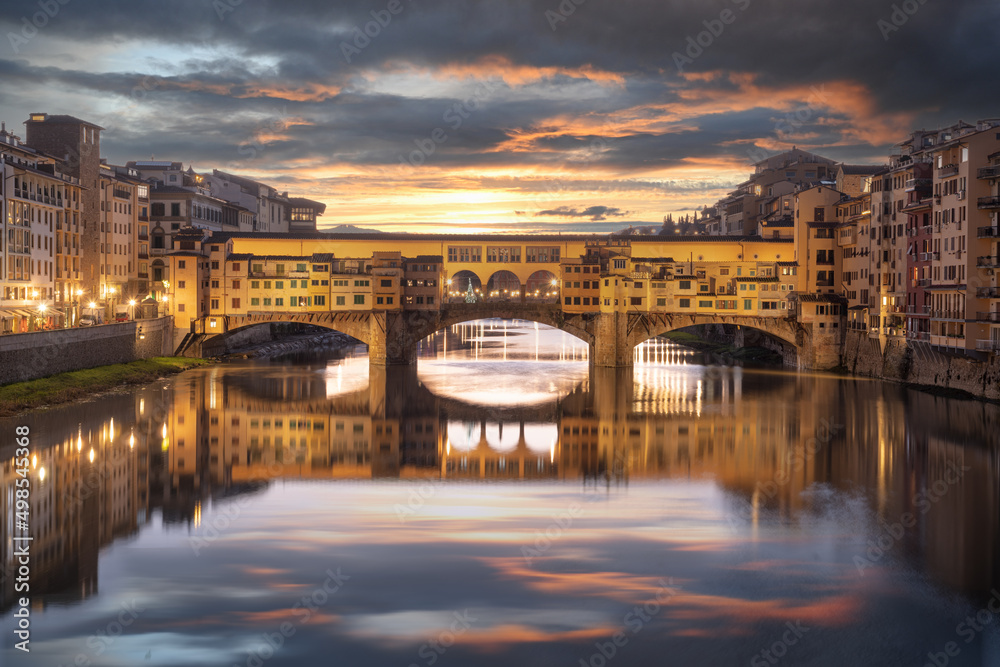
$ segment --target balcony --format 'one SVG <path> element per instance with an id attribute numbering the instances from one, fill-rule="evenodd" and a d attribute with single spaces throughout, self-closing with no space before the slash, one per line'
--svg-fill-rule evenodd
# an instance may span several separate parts
<path id="1" fill-rule="evenodd" d="M 977 179 L 994 179 L 1000 177 L 1000 166 L 992 166 L 988 167 L 979 168 L 977 172 Z"/>
<path id="2" fill-rule="evenodd" d="M 930 333 L 925 331 L 915 332 L 912 331 L 907 333 L 907 338 L 911 340 L 926 341 L 930 341 Z"/>
<path id="3" fill-rule="evenodd" d="M 950 164 L 944 165 L 938 170 L 938 178 L 946 178 L 957 175 L 959 172 L 959 166 L 956 164 Z"/>
<path id="4" fill-rule="evenodd" d="M 930 314 L 932 318 L 938 319 L 959 320 L 964 319 L 964 315 L 961 311 L 953 310 L 933 310 Z"/>
<path id="5" fill-rule="evenodd" d="M 1000 288 L 996 287 L 981 287 L 977 289 L 976 294 L 977 298 L 996 299 L 1000 299 Z"/>
<path id="6" fill-rule="evenodd" d="M 1000 257 L 994 256 L 981 256 L 977 258 L 977 268 L 995 268 L 1000 267 Z"/>
<path id="7" fill-rule="evenodd" d="M 918 287 L 927 287 L 931 285 L 931 280 L 929 279 L 920 279 L 916 281 Z"/>
<path id="8" fill-rule="evenodd" d="M 986 238 L 1000 238 L 1000 227 L 990 226 L 984 227 L 979 227 L 977 231 L 977 235 L 979 239 Z"/>
<path id="9" fill-rule="evenodd" d="M 976 318 L 977 322 L 983 322 L 1000 323 L 1000 312 L 978 312 Z"/>
<path id="10" fill-rule="evenodd" d="M 983 351 L 996 352 L 1000 351 L 1000 340 L 977 340 L 977 350 Z"/>
<path id="11" fill-rule="evenodd" d="M 978 200 L 978 207 L 980 210 L 993 209 L 1000 209 L 1000 196 L 991 196 L 987 197 L 980 197 Z"/>
<path id="12" fill-rule="evenodd" d="M 925 189 L 929 190 L 933 184 L 933 179 L 929 178 L 914 178 L 906 181 L 904 185 L 905 191 L 908 192 L 914 191 L 920 189 Z"/>

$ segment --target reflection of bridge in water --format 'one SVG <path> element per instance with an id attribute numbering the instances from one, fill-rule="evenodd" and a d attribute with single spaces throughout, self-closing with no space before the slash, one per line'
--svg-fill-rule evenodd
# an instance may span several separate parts
<path id="1" fill-rule="evenodd" d="M 939 575 L 959 587 L 995 585 L 1000 554 L 1000 454 L 988 444 L 1000 422 L 997 406 L 936 398 L 876 382 L 684 365 L 665 367 L 643 363 L 630 370 L 596 368 L 550 403 L 502 408 L 472 404 L 434 393 L 414 367 L 378 368 L 347 360 L 333 367 L 218 366 L 195 371 L 135 394 L 106 398 L 98 415 L 92 405 L 70 406 L 23 418 L 43 447 L 37 448 L 31 511 L 38 524 L 35 592 L 71 589 L 85 596 L 97 590 L 97 558 L 101 547 L 142 528 L 156 511 L 168 522 L 199 523 L 205 505 L 279 479 L 332 479 L 579 480 L 611 486 L 646 479 L 692 480 L 717 486 L 736 502 L 753 509 L 747 521 L 771 511 L 790 519 L 815 502 L 807 490 L 816 482 L 843 489 L 870 488 L 875 510 L 887 518 L 918 511 L 913 498 L 936 482 L 949 463 L 971 466 L 961 485 L 950 489 L 923 517 L 923 530 L 906 537 Z M 0 522 L 0 562 L 12 564 L 9 522 Z M 3 484 L 13 489 L 12 454 L 3 452 Z M 955 550 L 971 554 L 961 572 L 953 568 Z M 14 593 L 9 577 L 3 587 L 2 607 L 7 608 Z M 0 517 L 10 517 L 9 493 L 0 494 Z"/>

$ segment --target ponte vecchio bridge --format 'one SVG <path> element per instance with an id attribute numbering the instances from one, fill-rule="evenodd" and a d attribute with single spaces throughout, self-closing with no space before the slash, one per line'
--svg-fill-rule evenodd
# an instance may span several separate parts
<path id="1" fill-rule="evenodd" d="M 788 364 L 807 369 L 824 369 L 839 365 L 844 308 L 824 267 L 810 267 L 807 241 L 733 237 L 361 234 L 223 235 L 189 229 L 178 232 L 169 260 L 168 305 L 175 319 L 178 353 L 209 351 L 258 325 L 285 322 L 307 323 L 343 332 L 368 345 L 373 365 L 412 364 L 418 341 L 450 325 L 485 318 L 522 319 L 556 327 L 578 337 L 590 346 L 590 361 L 597 366 L 624 367 L 632 364 L 634 348 L 645 340 L 673 330 L 700 324 L 728 324 L 765 333 L 775 347 L 780 347 Z"/>

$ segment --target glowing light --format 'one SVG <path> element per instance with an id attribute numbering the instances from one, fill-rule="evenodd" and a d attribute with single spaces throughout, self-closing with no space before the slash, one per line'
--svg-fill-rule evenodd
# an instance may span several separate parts
<path id="1" fill-rule="evenodd" d="M 93 448 L 91 448 L 88 455 L 88 458 L 91 463 L 94 462 L 95 458 L 95 452 Z"/>
<path id="2" fill-rule="evenodd" d="M 83 292 L 83 290 L 79 289 L 77 290 L 76 291 L 76 296 L 82 296 Z"/>
<path id="3" fill-rule="evenodd" d="M 167 426 L 165 422 L 162 426 L 161 432 L 162 434 L 162 438 L 166 438 L 167 436 Z"/>
<path id="4" fill-rule="evenodd" d="M 43 304 L 45 303 L 39 305 L 39 309 L 42 313 L 46 312 L 47 308 L 47 304 Z"/>
<path id="5" fill-rule="evenodd" d="M 130 449 L 134 448 L 135 438 L 134 439 L 134 434 L 130 434 L 129 443 L 129 445 Z"/>
<path id="6" fill-rule="evenodd" d="M 39 479 L 40 481 L 44 481 L 46 474 L 46 470 L 44 466 L 39 469 Z"/>
<path id="7" fill-rule="evenodd" d="M 131 300 L 129 300 L 128 304 L 130 307 L 134 307 L 136 305 L 136 301 L 133 299 Z"/>
<path id="8" fill-rule="evenodd" d="M 78 434 L 77 447 L 78 452 L 82 450 L 82 437 Z"/>
<path id="9" fill-rule="evenodd" d="M 37 455 L 33 455 L 31 460 L 32 466 L 33 469 L 37 467 Z"/>
<path id="10" fill-rule="evenodd" d="M 92 308 L 90 309 L 96 308 L 96 303 L 92 301 L 88 303 L 88 308 Z"/>

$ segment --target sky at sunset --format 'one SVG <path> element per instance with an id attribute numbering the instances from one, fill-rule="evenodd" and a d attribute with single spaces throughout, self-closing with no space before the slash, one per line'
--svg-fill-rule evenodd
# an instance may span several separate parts
<path id="1" fill-rule="evenodd" d="M 909 130 L 1000 116 L 995 47 L 1000 5 L 994 0 L 909 0 L 900 4 L 879 0 L 661 0 L 518 0 L 512 1 L 430 0 L 181 0 L 166 2 L 6 0 L 0 23 L 0 119 L 20 134 L 29 113 L 71 114 L 103 126 L 102 152 L 114 164 L 139 159 L 178 160 L 202 172 L 216 168 L 243 174 L 329 205 L 320 227 L 349 224 L 389 231 L 608 231 L 632 225 L 659 224 L 667 213 L 683 214 L 713 203 L 747 176 L 752 162 L 795 145 L 847 163 L 880 163 Z"/>

